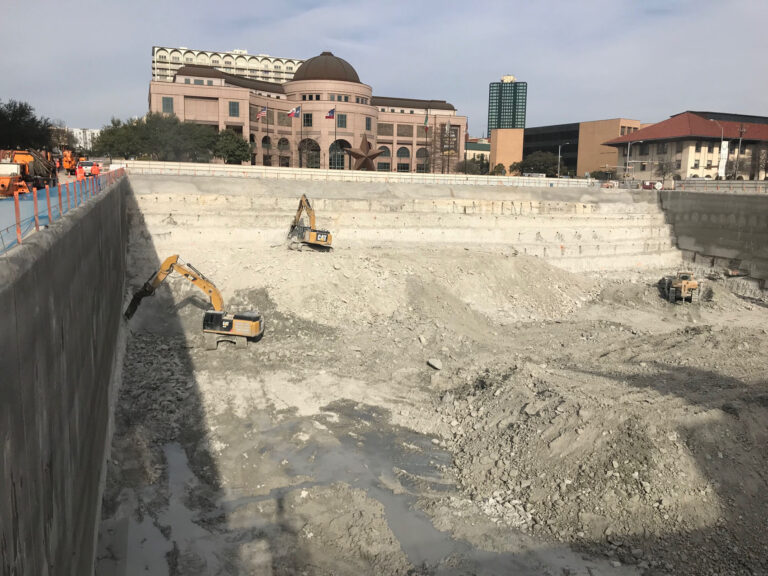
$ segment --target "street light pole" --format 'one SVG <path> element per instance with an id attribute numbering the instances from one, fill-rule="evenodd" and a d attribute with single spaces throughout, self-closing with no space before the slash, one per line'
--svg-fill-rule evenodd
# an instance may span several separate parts
<path id="1" fill-rule="evenodd" d="M 734 180 L 738 179 L 738 173 L 740 169 L 740 154 L 742 143 L 743 134 L 747 131 L 741 123 L 739 130 L 739 142 L 734 170 Z"/>
<path id="2" fill-rule="evenodd" d="M 563 143 L 558 145 L 558 157 L 557 174 L 557 178 L 560 179 L 560 172 L 561 154 L 561 150 L 562 146 L 564 146 L 570 144 L 570 142 L 565 142 Z"/>
<path id="3" fill-rule="evenodd" d="M 627 178 L 627 176 L 629 172 L 629 167 L 631 148 L 632 141 L 628 141 L 627 156 L 626 162 L 625 165 L 625 181 Z M 636 144 L 640 144 L 644 141 L 637 141 Z"/>

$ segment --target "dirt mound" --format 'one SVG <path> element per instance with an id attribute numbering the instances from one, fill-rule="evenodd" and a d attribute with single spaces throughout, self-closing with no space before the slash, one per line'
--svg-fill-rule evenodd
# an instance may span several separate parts
<path id="1" fill-rule="evenodd" d="M 602 552 L 622 562 L 675 569 L 675 573 L 702 574 L 714 566 L 724 570 L 746 559 L 749 566 L 760 566 L 760 551 L 768 542 L 760 528 L 766 504 L 754 495 L 766 484 L 762 477 L 767 461 L 762 447 L 768 438 L 763 425 L 768 419 L 768 384 L 764 380 L 764 360 L 749 351 L 755 346 L 768 346 L 764 330 L 715 332 L 707 326 L 651 336 L 626 332 L 593 356 L 578 354 L 587 342 L 567 346 L 542 344 L 538 354 L 565 348 L 571 353 L 548 358 L 551 364 L 526 361 L 497 365 L 478 374 L 468 385 L 444 395 L 437 409 L 447 429 L 448 444 L 454 452 L 457 476 L 465 491 L 495 523 L 509 525 Z M 739 554 L 731 548 L 739 542 Z M 713 360 L 711 350 L 720 351 Z"/>
<path id="2" fill-rule="evenodd" d="M 509 252 L 492 252 L 450 248 L 440 249 L 423 249 L 399 250 L 395 253 L 386 250 L 342 251 L 326 254 L 298 252 L 284 255 L 279 277 L 265 278 L 270 294 L 280 309 L 294 310 L 303 316 L 333 326 L 339 326 L 371 321 L 396 314 L 412 313 L 424 317 L 454 317 L 477 313 L 500 324 L 524 320 L 563 317 L 592 299 L 596 290 L 594 281 L 556 268 L 536 258 L 514 255 Z"/>

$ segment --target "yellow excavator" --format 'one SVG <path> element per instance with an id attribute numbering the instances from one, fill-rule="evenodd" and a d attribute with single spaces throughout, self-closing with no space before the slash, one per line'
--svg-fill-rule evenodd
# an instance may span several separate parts
<path id="1" fill-rule="evenodd" d="M 288 239 L 295 239 L 291 244 L 295 243 L 299 249 L 302 244 L 312 247 L 316 247 L 326 249 L 332 248 L 332 236 L 330 232 L 326 230 L 319 230 L 315 229 L 315 213 L 306 195 L 302 195 L 299 206 L 288 234 Z M 303 223 L 302 214 L 306 211 L 309 222 L 308 226 Z"/>
<path id="2" fill-rule="evenodd" d="M 191 282 L 209 296 L 213 309 L 205 312 L 203 320 L 203 330 L 206 349 L 215 350 L 219 341 L 229 341 L 234 343 L 237 349 L 246 347 L 249 341 L 258 340 L 264 333 L 264 322 L 262 316 L 257 312 L 244 312 L 233 314 L 229 314 L 223 311 L 223 300 L 221 294 L 214 284 L 191 264 L 179 262 L 179 255 L 172 255 L 163 262 L 159 270 L 152 275 L 140 290 L 136 292 L 124 313 L 126 320 L 130 319 L 136 311 L 143 298 L 153 294 L 172 272 L 176 272 Z"/>

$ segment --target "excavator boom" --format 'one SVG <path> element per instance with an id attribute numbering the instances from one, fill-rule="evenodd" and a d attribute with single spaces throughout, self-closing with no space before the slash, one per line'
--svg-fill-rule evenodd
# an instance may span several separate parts
<path id="1" fill-rule="evenodd" d="M 167 278 L 174 271 L 186 278 L 208 295 L 214 310 L 219 312 L 223 310 L 223 299 L 217 287 L 192 265 L 179 263 L 179 255 L 172 255 L 165 260 L 158 271 L 151 276 L 140 290 L 135 293 L 124 314 L 126 319 L 130 319 L 133 315 L 144 297 L 152 295 L 155 291 Z"/>

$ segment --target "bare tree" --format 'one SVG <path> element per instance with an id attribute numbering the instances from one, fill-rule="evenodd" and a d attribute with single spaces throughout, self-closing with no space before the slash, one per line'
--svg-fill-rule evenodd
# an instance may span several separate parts
<path id="1" fill-rule="evenodd" d="M 763 172 L 763 178 L 768 180 L 768 148 L 762 147 L 758 153 L 757 178 L 758 178 L 761 171 Z"/>
<path id="2" fill-rule="evenodd" d="M 734 159 L 728 159 L 726 166 L 726 179 L 730 179 L 735 180 L 740 179 L 744 180 L 744 174 L 746 167 L 746 159 L 743 155 L 739 157 L 738 156 L 738 160 Z"/>
<path id="3" fill-rule="evenodd" d="M 676 170 L 676 164 L 673 160 L 669 159 L 662 159 L 657 161 L 655 171 L 656 174 L 662 181 L 666 181 L 668 177 L 674 174 Z"/>

